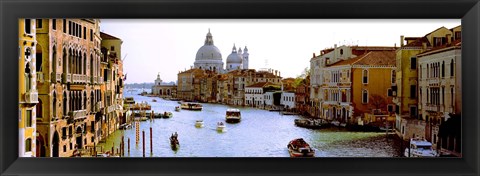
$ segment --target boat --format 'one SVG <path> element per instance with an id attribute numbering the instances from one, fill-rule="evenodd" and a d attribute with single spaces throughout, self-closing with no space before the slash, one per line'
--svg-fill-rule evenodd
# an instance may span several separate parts
<path id="1" fill-rule="evenodd" d="M 423 138 L 417 138 L 419 137 L 410 139 L 410 143 L 409 148 L 406 148 L 404 153 L 405 157 L 437 157 L 439 156 L 437 152 L 432 148 L 432 143 L 429 142 Z"/>
<path id="2" fill-rule="evenodd" d="M 169 118 L 173 116 L 174 115 L 170 112 L 164 112 L 162 117 L 165 118 Z"/>
<path id="3" fill-rule="evenodd" d="M 289 143 L 287 146 L 289 153 L 291 157 L 313 157 L 315 153 L 315 150 L 311 148 L 309 144 L 306 142 L 305 142 L 303 138 L 298 138 L 289 142 Z"/>
<path id="4" fill-rule="evenodd" d="M 203 120 L 196 120 L 195 125 L 195 127 L 200 128 L 201 128 L 205 125 L 204 124 Z"/>
<path id="5" fill-rule="evenodd" d="M 241 113 L 239 109 L 227 109 L 226 114 L 226 122 L 229 123 L 236 123 L 240 122 L 241 118 Z"/>
<path id="6" fill-rule="evenodd" d="M 200 103 L 188 102 L 183 102 L 180 107 L 182 108 L 180 109 L 195 110 L 201 111 L 203 107 L 202 106 Z"/>
<path id="7" fill-rule="evenodd" d="M 123 130 L 131 128 L 131 125 L 129 124 L 125 124 L 127 123 L 120 125 L 121 126 L 118 128 Z"/>
<path id="8" fill-rule="evenodd" d="M 172 150 L 178 150 L 178 149 L 180 146 L 178 139 L 178 135 L 175 131 L 175 133 L 171 135 L 170 139 L 170 143 Z"/>
<path id="9" fill-rule="evenodd" d="M 175 111 L 179 112 L 180 111 L 180 107 L 178 106 L 176 106 L 175 109 Z"/>
<path id="10" fill-rule="evenodd" d="M 220 132 L 224 132 L 225 131 L 225 127 L 226 127 L 224 123 L 223 122 L 219 122 L 218 121 L 216 130 Z"/>
<path id="11" fill-rule="evenodd" d="M 282 111 L 281 114 L 284 115 L 298 115 L 298 113 L 285 111 Z"/>
<path id="12" fill-rule="evenodd" d="M 162 113 L 154 113 L 154 116 L 152 117 L 157 118 L 162 118 L 163 117 Z"/>
<path id="13" fill-rule="evenodd" d="M 332 121 L 331 124 L 338 127 L 339 125 L 340 127 L 340 122 L 335 120 L 336 121 Z"/>
<path id="14" fill-rule="evenodd" d="M 152 102 L 157 102 L 157 100 L 156 99 L 152 99 Z"/>
<path id="15" fill-rule="evenodd" d="M 126 97 L 124 100 L 124 104 L 133 104 L 131 105 L 135 104 L 135 101 L 133 97 Z"/>
<path id="16" fill-rule="evenodd" d="M 296 126 L 301 127 L 313 129 L 319 129 L 323 126 L 321 122 L 319 120 L 305 119 L 295 119 L 294 122 Z"/>

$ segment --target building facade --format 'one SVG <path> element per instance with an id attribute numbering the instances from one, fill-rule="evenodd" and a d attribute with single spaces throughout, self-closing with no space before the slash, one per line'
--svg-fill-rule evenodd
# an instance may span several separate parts
<path id="1" fill-rule="evenodd" d="M 152 94 L 164 98 L 176 98 L 175 93 L 177 89 L 177 86 L 173 84 L 174 85 L 163 84 L 163 83 L 160 77 L 160 74 L 157 74 L 157 78 L 156 78 L 154 86 L 152 86 Z"/>
<path id="2" fill-rule="evenodd" d="M 19 93 L 18 97 L 19 105 L 19 115 L 18 126 L 19 130 L 18 139 L 18 157 L 36 157 L 45 155 L 46 150 L 40 141 L 38 141 L 39 134 L 36 127 L 36 114 L 43 111 L 38 111 L 38 92 L 36 82 L 36 50 L 37 46 L 36 37 L 36 19 L 19 19 L 18 33 L 19 39 L 19 55 L 18 57 L 19 63 L 18 67 L 19 71 L 18 77 L 19 81 L 18 89 Z"/>

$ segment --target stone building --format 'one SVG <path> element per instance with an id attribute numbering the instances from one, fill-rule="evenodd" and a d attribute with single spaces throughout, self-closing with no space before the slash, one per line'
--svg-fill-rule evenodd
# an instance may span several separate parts
<path id="1" fill-rule="evenodd" d="M 35 19 L 19 19 L 18 33 L 19 39 L 19 54 L 18 59 L 19 63 L 18 67 L 19 73 L 18 75 L 19 81 L 18 89 L 19 93 L 18 97 L 19 105 L 19 122 L 18 127 L 19 131 L 18 136 L 18 157 L 34 157 L 45 156 L 46 152 L 44 136 L 40 136 L 36 126 L 37 113 L 42 113 L 41 104 L 38 100 L 38 92 L 36 82 L 37 77 L 36 70 L 36 50 L 37 46 L 36 37 L 36 29 L 37 27 Z M 41 106 L 37 106 L 38 103 Z"/>
<path id="2" fill-rule="evenodd" d="M 193 68 L 192 69 L 181 72 L 178 73 L 177 99 L 178 98 L 183 100 L 192 101 L 194 100 L 194 95 L 195 91 L 194 86 L 194 82 L 195 78 L 197 78 L 203 75 L 204 75 L 205 71 L 201 69 Z M 197 91 L 199 95 L 199 90 L 197 90 Z M 199 85 L 201 84 L 197 83 L 199 87 Z"/>
<path id="3" fill-rule="evenodd" d="M 164 98 L 176 98 L 175 93 L 177 89 L 177 86 L 174 84 L 164 84 L 160 77 L 160 74 L 157 74 L 157 78 L 156 78 L 154 86 L 152 86 L 152 94 Z"/>
<path id="4" fill-rule="evenodd" d="M 36 48 L 37 85 L 39 93 L 39 107 L 42 111 L 37 116 L 37 128 L 38 134 L 37 139 L 39 142 L 41 150 L 45 149 L 45 152 L 40 152 L 40 156 L 55 157 L 67 157 L 72 156 L 77 149 L 82 149 L 99 141 L 99 120 L 102 115 L 101 104 L 102 100 L 102 93 L 99 86 L 104 83 L 100 71 L 101 54 L 100 47 L 101 41 L 99 27 L 100 21 L 96 19 L 37 19 L 36 34 L 36 39 L 38 43 Z"/>
<path id="5" fill-rule="evenodd" d="M 446 39 L 446 43 L 443 45 L 435 47 L 428 51 L 417 54 L 418 62 L 418 82 L 419 88 L 418 92 L 419 98 L 418 103 L 421 119 L 426 122 L 425 133 L 426 138 L 434 144 L 435 148 L 438 141 L 439 128 L 441 124 L 448 120 L 450 114 L 461 114 L 461 60 L 461 25 L 450 30 L 452 31 L 451 35 L 447 34 Z"/>

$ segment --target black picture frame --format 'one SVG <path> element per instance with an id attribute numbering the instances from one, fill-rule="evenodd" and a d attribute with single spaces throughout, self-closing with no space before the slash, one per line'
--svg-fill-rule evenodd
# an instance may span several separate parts
<path id="1" fill-rule="evenodd" d="M 117 1 L 105 0 L 36 0 L 1 0 L 0 5 L 1 30 L 0 65 L 0 175 L 7 175 L 479 175 L 479 122 L 480 112 L 479 99 L 479 41 L 480 5 L 477 0 L 338 0 L 298 0 L 202 0 L 144 0 L 140 1 L 130 0 Z M 296 19 L 333 18 L 370 19 L 374 18 L 387 19 L 442 19 L 453 18 L 462 19 L 463 46 L 462 51 L 462 91 L 463 95 L 462 142 L 463 158 L 414 159 L 408 158 L 319 158 L 301 159 L 277 158 L 100 158 L 18 158 L 18 75 L 18 50 L 18 18 L 190 18 L 194 19 L 217 18 L 229 19 L 234 18 Z"/>

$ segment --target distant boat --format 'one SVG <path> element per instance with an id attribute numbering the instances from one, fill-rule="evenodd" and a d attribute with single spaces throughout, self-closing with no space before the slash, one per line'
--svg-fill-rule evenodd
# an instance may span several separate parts
<path id="1" fill-rule="evenodd" d="M 175 109 L 175 111 L 179 112 L 180 111 L 180 107 L 178 106 L 176 106 Z"/>
<path id="2" fill-rule="evenodd" d="M 183 102 L 180 107 L 182 108 L 180 109 L 195 110 L 201 111 L 203 108 L 203 107 L 200 103 L 188 102 Z"/>
<path id="3" fill-rule="evenodd" d="M 229 123 L 236 123 L 240 122 L 241 118 L 241 113 L 239 109 L 227 109 L 226 114 L 226 122 Z"/>
<path id="4" fill-rule="evenodd" d="M 169 118 L 173 117 L 173 114 L 170 112 L 164 112 L 162 117 L 165 118 Z"/>
<path id="5" fill-rule="evenodd" d="M 307 119 L 295 119 L 294 122 L 296 126 L 301 127 L 313 129 L 320 129 L 322 126 L 321 122 L 317 120 Z"/>
<path id="6" fill-rule="evenodd" d="M 153 99 L 152 102 L 157 102 L 157 100 L 155 99 Z"/>
<path id="7" fill-rule="evenodd" d="M 203 120 L 196 120 L 195 125 L 195 127 L 200 128 L 201 128 L 205 125 L 204 124 Z"/>
<path id="8" fill-rule="evenodd" d="M 218 121 L 216 130 L 220 132 L 224 132 L 225 131 L 225 127 L 226 127 L 224 123 L 223 122 L 219 122 Z"/>

